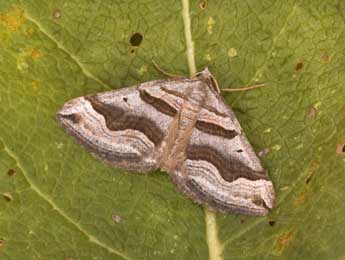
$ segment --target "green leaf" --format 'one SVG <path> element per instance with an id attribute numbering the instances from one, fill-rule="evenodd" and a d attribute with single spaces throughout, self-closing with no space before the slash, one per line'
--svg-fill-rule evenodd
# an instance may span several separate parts
<path id="1" fill-rule="evenodd" d="M 111 0 L 85 1 L 8 0 L 0 3 L 0 192 L 0 259 L 11 259 L 212 259 L 340 259 L 344 258 L 345 186 L 345 147 L 345 86 L 344 56 L 345 52 L 345 4 L 342 0 L 290 1 L 190 1 L 188 9 L 185 4 L 189 1 L 115 1 Z M 275 209 L 266 217 L 250 217 L 228 214 L 213 214 L 178 193 L 165 172 L 159 172 L 144 176 L 134 175 L 105 165 L 91 156 L 60 128 L 55 119 L 55 113 L 64 103 L 74 97 L 124 87 L 162 77 L 152 65 L 152 59 L 167 71 L 176 74 L 190 75 L 195 64 L 199 71 L 207 65 L 222 87 L 239 87 L 260 82 L 266 83 L 266 87 L 241 93 L 224 93 L 227 102 L 234 110 L 256 152 L 264 151 L 262 161 L 275 185 L 277 199 Z M 191 23 L 191 39 L 185 31 L 187 23 Z M 195 50 L 187 56 L 186 51 L 192 48 L 192 38 Z"/>

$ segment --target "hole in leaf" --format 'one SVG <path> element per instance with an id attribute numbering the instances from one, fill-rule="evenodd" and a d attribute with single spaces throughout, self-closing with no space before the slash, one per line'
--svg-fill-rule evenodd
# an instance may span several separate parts
<path id="1" fill-rule="evenodd" d="M 207 5 L 208 4 L 204 1 L 201 1 L 199 4 L 200 9 L 202 10 L 206 9 Z"/>
<path id="2" fill-rule="evenodd" d="M 120 223 L 121 221 L 121 216 L 117 214 L 113 214 L 112 217 L 113 221 L 117 223 Z"/>
<path id="3" fill-rule="evenodd" d="M 130 44 L 135 47 L 137 47 L 141 44 L 143 39 L 143 35 L 137 32 L 133 34 L 130 39 Z"/>
<path id="4" fill-rule="evenodd" d="M 306 180 L 306 184 L 309 184 L 312 178 L 312 176 L 309 176 Z"/>
<path id="5" fill-rule="evenodd" d="M 55 9 L 53 13 L 53 18 L 57 19 L 61 18 L 61 10 L 59 9 Z"/>
<path id="6" fill-rule="evenodd" d="M 16 173 L 14 169 L 9 169 L 7 173 L 8 176 L 14 176 Z"/>
<path id="7" fill-rule="evenodd" d="M 272 220 L 268 222 L 271 227 L 273 227 L 276 223 L 277 222 Z"/>
<path id="8" fill-rule="evenodd" d="M 239 153 L 243 152 L 243 150 L 241 149 L 238 150 L 235 151 Z"/>
<path id="9" fill-rule="evenodd" d="M 305 64 L 301 61 L 300 61 L 296 64 L 295 69 L 297 71 L 298 71 L 302 69 L 304 65 Z"/>

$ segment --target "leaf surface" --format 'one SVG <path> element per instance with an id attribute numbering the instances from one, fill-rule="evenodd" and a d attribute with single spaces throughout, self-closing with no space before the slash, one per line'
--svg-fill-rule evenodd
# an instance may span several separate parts
<path id="1" fill-rule="evenodd" d="M 22 1 L 10 0 L 0 2 L 0 195 L 0 259 L 30 259 L 278 259 L 340 259 L 344 256 L 345 224 L 344 132 L 345 124 L 345 62 L 345 4 L 341 1 L 190 1 L 188 10 L 184 9 L 186 1 L 76 1 Z M 55 113 L 65 102 L 75 97 L 128 86 L 162 77 L 152 65 L 152 59 L 170 73 L 188 75 L 193 71 L 191 57 L 195 59 L 196 68 L 200 70 L 207 66 L 216 77 L 222 88 L 244 86 L 263 81 L 267 86 L 256 90 L 239 93 L 224 93 L 225 100 L 234 110 L 254 149 L 262 155 L 261 159 L 275 185 L 278 200 L 274 209 L 267 217 L 249 217 L 227 214 L 214 215 L 178 193 L 166 174 L 162 171 L 143 176 L 130 174 L 110 167 L 95 159 L 77 144 L 56 124 Z M 186 18 L 191 24 L 191 39 L 185 38 Z M 190 42 L 194 40 L 194 53 L 185 54 Z"/>

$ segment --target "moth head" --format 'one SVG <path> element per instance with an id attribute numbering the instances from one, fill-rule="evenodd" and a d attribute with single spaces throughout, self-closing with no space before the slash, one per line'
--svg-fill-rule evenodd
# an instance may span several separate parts
<path id="1" fill-rule="evenodd" d="M 196 73 L 195 76 L 196 77 L 200 78 L 203 81 L 212 89 L 219 93 L 219 88 L 218 83 L 215 78 L 211 73 L 207 67 L 205 69 L 200 72 Z"/>

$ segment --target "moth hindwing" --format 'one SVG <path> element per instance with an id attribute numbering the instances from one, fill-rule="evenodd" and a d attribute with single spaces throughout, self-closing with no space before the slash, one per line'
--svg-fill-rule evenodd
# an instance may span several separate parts
<path id="1" fill-rule="evenodd" d="M 127 88 L 77 98 L 67 102 L 57 114 L 58 120 L 64 129 L 74 137 L 93 154 L 112 165 L 129 171 L 145 173 L 160 169 L 168 172 L 172 180 L 180 190 L 194 201 L 208 205 L 212 209 L 225 212 L 232 212 L 250 215 L 264 215 L 273 208 L 275 195 L 273 186 L 242 130 L 239 123 L 231 109 L 227 106 L 221 96 L 212 85 L 213 75 L 206 69 L 193 77 L 151 81 Z"/>

